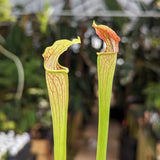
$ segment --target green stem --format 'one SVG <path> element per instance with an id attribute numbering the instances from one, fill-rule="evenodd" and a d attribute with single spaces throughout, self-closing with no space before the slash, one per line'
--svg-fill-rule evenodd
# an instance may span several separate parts
<path id="1" fill-rule="evenodd" d="M 17 91 L 15 97 L 17 100 L 20 100 L 22 96 L 24 85 L 24 72 L 22 64 L 19 58 L 15 55 L 4 48 L 0 45 L 0 52 L 7 57 L 12 60 L 13 60 L 16 65 L 18 73 L 18 82 Z"/>
<path id="2" fill-rule="evenodd" d="M 99 99 L 99 115 L 98 134 L 97 155 L 97 160 L 106 160 L 107 147 L 108 137 L 109 119 L 110 109 L 110 105 L 111 95 L 112 89 L 113 79 L 115 68 L 116 63 L 117 55 L 116 53 L 98 53 L 97 63 L 98 73 L 98 81 Z"/>

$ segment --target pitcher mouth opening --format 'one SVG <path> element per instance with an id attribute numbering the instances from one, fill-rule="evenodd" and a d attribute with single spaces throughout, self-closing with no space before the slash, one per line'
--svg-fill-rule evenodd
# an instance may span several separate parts
<path id="1" fill-rule="evenodd" d="M 54 69 L 50 69 L 46 67 L 45 63 L 44 62 L 44 67 L 47 72 L 58 73 L 68 73 L 69 71 L 70 70 L 66 67 L 62 66 L 59 64 L 59 69 L 55 69 L 54 71 Z"/>
<path id="2" fill-rule="evenodd" d="M 60 65 L 58 60 L 61 54 L 62 54 L 72 45 L 77 43 L 81 43 L 80 37 L 77 37 L 77 39 L 73 39 L 72 41 L 66 39 L 55 41 L 55 43 L 53 45 L 46 48 L 42 56 L 44 57 L 44 67 L 46 71 L 51 72 L 59 72 L 68 73 L 69 71 L 69 69 L 68 68 L 61 65 Z"/>

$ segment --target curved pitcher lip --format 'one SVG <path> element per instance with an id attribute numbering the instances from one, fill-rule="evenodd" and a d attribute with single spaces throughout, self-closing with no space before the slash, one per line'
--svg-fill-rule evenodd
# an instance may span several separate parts
<path id="1" fill-rule="evenodd" d="M 65 74 L 69 73 L 69 69 L 68 68 L 63 66 L 59 64 L 59 66 L 63 69 L 56 70 L 48 69 L 45 65 L 44 63 L 44 67 L 47 72 L 56 73 L 67 73 Z"/>

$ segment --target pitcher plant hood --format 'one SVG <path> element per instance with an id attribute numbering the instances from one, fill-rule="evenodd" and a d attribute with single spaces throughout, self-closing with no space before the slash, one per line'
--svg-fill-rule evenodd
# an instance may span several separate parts
<path id="1" fill-rule="evenodd" d="M 112 53 L 117 53 L 119 50 L 119 44 L 120 38 L 112 29 L 107 26 L 103 25 L 97 25 L 95 22 L 94 20 L 92 25 L 95 29 L 97 34 L 106 44 L 106 50 L 103 52 Z"/>

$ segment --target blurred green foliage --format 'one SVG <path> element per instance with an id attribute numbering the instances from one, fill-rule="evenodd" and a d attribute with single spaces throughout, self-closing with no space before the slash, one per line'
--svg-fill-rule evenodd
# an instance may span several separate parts
<path id="1" fill-rule="evenodd" d="M 149 109 L 154 109 L 154 108 L 159 111 L 160 109 L 160 83 L 150 83 L 146 88 L 145 90 L 144 88 L 144 94 L 146 94 L 146 104 Z"/>
<path id="2" fill-rule="evenodd" d="M 50 4 L 47 2 L 45 2 L 45 4 L 44 11 L 42 12 L 37 13 L 37 18 L 40 23 L 40 31 L 45 34 L 46 33 L 49 20 L 49 10 Z"/>
<path id="3" fill-rule="evenodd" d="M 10 15 L 13 13 L 11 11 L 11 5 L 9 0 L 0 0 L 0 22 L 10 21 L 14 21 L 16 19 Z"/>
<path id="4" fill-rule="evenodd" d="M 15 89 L 17 85 L 17 70 L 15 65 L 11 60 L 5 59 L 0 59 L 0 65 L 1 69 L 0 76 L 0 85 L 2 90 L 6 89 L 13 88 Z M 15 88 L 13 87 L 14 85 L 15 87 Z M 6 72 L 1 72 L 4 71 Z M 12 82 L 11 80 L 12 78 Z"/>

